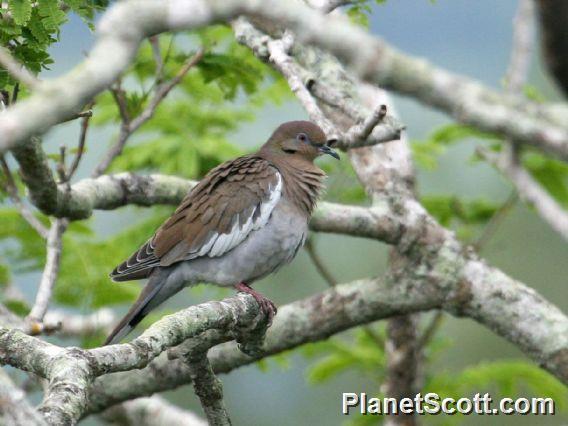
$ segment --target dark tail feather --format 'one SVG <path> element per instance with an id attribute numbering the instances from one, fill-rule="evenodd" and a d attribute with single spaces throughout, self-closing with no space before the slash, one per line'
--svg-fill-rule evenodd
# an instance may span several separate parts
<path id="1" fill-rule="evenodd" d="M 117 343 L 134 329 L 135 326 L 140 323 L 149 312 L 164 300 L 161 300 L 158 304 L 155 298 L 164 285 L 166 281 L 162 275 L 158 273 L 154 273 L 144 288 L 136 301 L 124 317 L 107 338 L 103 345 L 108 345 Z"/>

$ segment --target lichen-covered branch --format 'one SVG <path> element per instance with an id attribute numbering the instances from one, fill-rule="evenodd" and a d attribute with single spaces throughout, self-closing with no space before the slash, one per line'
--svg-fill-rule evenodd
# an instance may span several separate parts
<path id="1" fill-rule="evenodd" d="M 29 192 L 29 197 L 32 203 L 39 209 L 46 214 L 50 214 L 61 216 L 58 210 L 60 206 L 65 203 L 66 194 L 62 189 L 58 189 L 57 183 L 49 166 L 47 156 L 42 147 L 41 142 L 38 138 L 34 136 L 27 142 L 14 147 L 12 153 L 20 168 L 19 172 L 22 180 Z M 9 113 L 7 110 L 2 116 Z"/>
<path id="2" fill-rule="evenodd" d="M 248 330 L 252 334 L 266 331 L 266 327 L 254 328 L 260 314 L 258 305 L 251 295 L 239 294 L 234 297 L 220 302 L 211 302 L 191 307 L 156 322 L 141 335 L 128 344 L 108 346 L 86 350 L 75 348 L 61 348 L 25 334 L 21 330 L 0 328 L 0 364 L 10 365 L 48 379 L 49 385 L 43 401 L 39 409 L 49 424 L 73 424 L 81 417 L 87 405 L 88 389 L 94 378 L 104 374 L 146 367 L 154 358 L 167 349 L 180 344 L 186 339 L 194 338 L 211 329 L 220 330 L 241 340 L 243 330 Z"/>
<path id="3" fill-rule="evenodd" d="M 568 384 L 568 318 L 557 308 L 536 292 L 475 258 L 462 263 L 459 247 L 448 245 L 441 252 L 441 258 L 431 265 L 431 279 L 426 279 L 416 269 L 416 264 L 400 265 L 406 269 L 388 280 L 370 279 L 342 285 L 279 308 L 279 312 L 266 336 L 263 355 L 248 356 L 239 351 L 235 343 L 229 343 L 213 348 L 208 354 L 215 373 L 225 373 L 267 356 L 283 352 L 304 344 L 321 340 L 352 327 L 397 315 L 440 308 L 452 314 L 473 318 L 504 338 L 515 344 L 536 362 L 548 370 L 562 381 Z M 180 360 L 171 360 L 160 357 L 142 370 L 107 375 L 96 380 L 91 389 L 88 412 L 95 413 L 122 401 L 175 388 L 191 381 L 188 367 Z"/>
<path id="4" fill-rule="evenodd" d="M 189 370 L 192 383 L 196 394 L 200 400 L 202 406 L 208 420 L 209 426 L 229 426 L 232 424 L 223 400 L 223 391 L 221 381 L 215 376 L 210 363 L 207 357 L 207 352 L 198 351 L 197 353 L 190 353 L 185 356 L 185 360 Z"/>
<path id="5" fill-rule="evenodd" d="M 317 103 L 314 97 L 313 85 L 318 84 L 319 90 L 339 98 L 334 89 L 315 80 L 311 74 L 296 63 L 287 52 L 294 47 L 294 39 L 290 33 L 285 32 L 281 39 L 274 39 L 258 30 L 247 19 L 239 18 L 231 23 L 236 37 L 241 43 L 251 48 L 259 59 L 271 63 L 286 79 L 290 88 L 304 108 L 309 117 L 322 128 L 335 148 L 344 150 L 383 143 L 399 139 L 404 126 L 391 116 L 387 116 L 386 106 L 380 105 L 366 117 L 361 112 L 355 108 L 355 124 L 344 132 L 340 132 L 335 124 L 330 121 Z M 263 23 L 256 19 L 257 24 Z"/>
<path id="6" fill-rule="evenodd" d="M 127 426 L 207 426 L 207 422 L 192 412 L 182 409 L 156 395 L 148 398 L 140 398 L 122 403 L 112 407 L 104 412 L 101 416 L 107 423 Z"/>
<path id="7" fill-rule="evenodd" d="M 348 79 L 337 59 L 318 48 L 327 49 L 365 81 L 380 84 L 450 113 L 460 121 L 538 148 L 568 160 L 568 126 L 544 107 L 510 95 L 502 95 L 468 79 L 450 73 L 403 54 L 338 17 L 326 17 L 300 4 L 273 0 L 170 0 L 158 3 L 148 0 L 128 0 L 117 3 L 101 18 L 95 48 L 81 65 L 61 78 L 40 83 L 32 95 L 0 114 L 0 152 L 11 148 L 21 167 L 34 204 L 46 214 L 77 219 L 89 217 L 95 209 L 112 209 L 125 205 L 177 204 L 194 183 L 173 177 L 124 174 L 82 180 L 73 185 L 56 183 L 36 135 L 75 113 L 98 93 L 111 85 L 131 62 L 142 39 L 164 31 L 196 28 L 216 22 L 232 22 L 241 15 L 283 23 L 294 35 L 293 42 L 261 38 L 245 20 L 239 38 L 266 60 L 271 56 L 291 82 L 297 82 L 305 104 L 316 108 L 343 136 L 342 148 L 367 147 L 348 151 L 358 177 L 371 194 L 372 207 L 363 207 L 321 203 L 310 224 L 312 230 L 374 238 L 393 245 L 392 261 L 385 279 L 368 279 L 340 286 L 281 308 L 267 334 L 262 351 L 243 351 L 232 341 L 209 350 L 209 359 L 189 360 L 213 370 L 201 377 L 171 350 L 171 360 L 165 361 L 161 353 L 186 341 L 205 351 L 222 341 L 233 340 L 246 343 L 245 335 L 257 344 L 264 332 L 243 330 L 255 323 L 260 310 L 252 297 L 245 295 L 194 306 L 158 321 L 131 343 L 86 350 L 54 346 L 14 329 L 0 328 L 0 362 L 48 378 L 49 385 L 40 409 L 49 424 L 73 424 L 88 412 L 98 412 L 118 402 L 172 388 L 195 379 L 196 388 L 214 384 L 213 373 L 220 373 L 372 321 L 434 309 L 472 318 L 512 343 L 562 381 L 568 383 L 568 317 L 534 291 L 484 263 L 451 232 L 440 226 L 414 197 L 412 166 L 405 141 L 377 144 L 401 130 L 384 116 L 378 88 Z M 227 424 L 218 391 L 205 406 L 209 418 L 215 417 Z M 405 380 L 405 393 L 411 380 Z"/>
<path id="8" fill-rule="evenodd" d="M 160 204 L 178 205 L 190 189 L 194 186 L 196 182 L 172 176 L 155 174 L 143 176 L 130 173 L 121 173 L 114 175 L 104 175 L 95 179 L 89 178 L 81 180 L 75 184 L 68 190 L 62 186 L 60 190 L 66 193 L 66 203 L 60 205 L 60 211 L 64 216 L 76 219 L 89 217 L 94 210 L 110 210 L 131 204 L 141 206 L 148 206 Z M 400 223 L 382 207 L 364 207 L 343 205 L 334 203 L 320 202 L 310 222 L 311 229 L 316 231 L 346 234 L 356 236 L 374 238 L 390 243 L 395 243 L 401 235 L 402 228 Z"/>
<path id="9" fill-rule="evenodd" d="M 149 206 L 157 204 L 178 204 L 196 183 L 172 176 L 156 175 L 141 176 L 129 173 L 121 173 L 114 175 L 104 175 L 95 179 L 89 178 L 81 180 L 69 188 L 65 185 L 60 185 L 58 189 L 57 206 L 54 215 L 74 219 L 84 219 L 90 217 L 95 209 L 110 210 L 130 204 L 142 206 Z M 46 211 L 38 205 L 44 213 L 49 213 L 51 209 Z"/>

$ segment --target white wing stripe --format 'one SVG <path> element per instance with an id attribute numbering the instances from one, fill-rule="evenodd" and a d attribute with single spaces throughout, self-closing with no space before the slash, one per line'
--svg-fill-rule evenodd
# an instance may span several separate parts
<path id="1" fill-rule="evenodd" d="M 280 199 L 282 192 L 282 179 L 280 173 L 276 172 L 277 181 L 273 188 L 269 185 L 269 198 L 261 203 L 260 208 L 260 215 L 253 221 L 254 209 L 252 209 L 247 220 L 241 228 L 239 225 L 239 215 L 237 214 L 233 220 L 233 224 L 228 234 L 213 234 L 207 242 L 202 246 L 197 255 L 200 256 L 207 255 L 210 257 L 215 257 L 220 256 L 237 246 L 249 235 L 251 231 L 259 229 L 266 225 L 274 208 Z"/>
<path id="2" fill-rule="evenodd" d="M 213 234 L 209 239 L 202 247 L 197 254 L 193 255 L 193 257 L 200 257 L 206 254 L 210 251 L 217 239 L 218 234 Z"/>

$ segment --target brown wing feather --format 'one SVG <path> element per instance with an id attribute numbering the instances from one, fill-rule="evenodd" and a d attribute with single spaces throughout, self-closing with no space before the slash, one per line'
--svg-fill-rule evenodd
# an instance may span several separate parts
<path id="1" fill-rule="evenodd" d="M 198 257 L 199 253 L 207 242 L 211 243 L 211 235 L 221 235 L 230 233 L 237 221 L 241 228 L 250 217 L 254 222 L 259 218 L 261 206 L 270 196 L 279 179 L 278 171 L 270 162 L 255 155 L 249 155 L 224 163 L 212 170 L 195 186 L 168 220 L 158 229 L 154 236 L 129 258 L 114 269 L 110 276 L 116 281 L 145 278 L 157 266 L 167 266 L 192 257 Z"/>

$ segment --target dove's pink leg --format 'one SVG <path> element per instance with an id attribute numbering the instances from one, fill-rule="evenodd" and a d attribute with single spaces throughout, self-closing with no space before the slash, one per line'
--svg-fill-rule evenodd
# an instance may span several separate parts
<path id="1" fill-rule="evenodd" d="M 272 323 L 272 321 L 277 312 L 277 309 L 274 303 L 269 299 L 264 296 L 260 293 L 252 289 L 247 283 L 241 282 L 234 286 L 236 290 L 242 292 L 247 293 L 253 296 L 259 305 L 261 309 L 267 317 L 269 327 Z"/>

